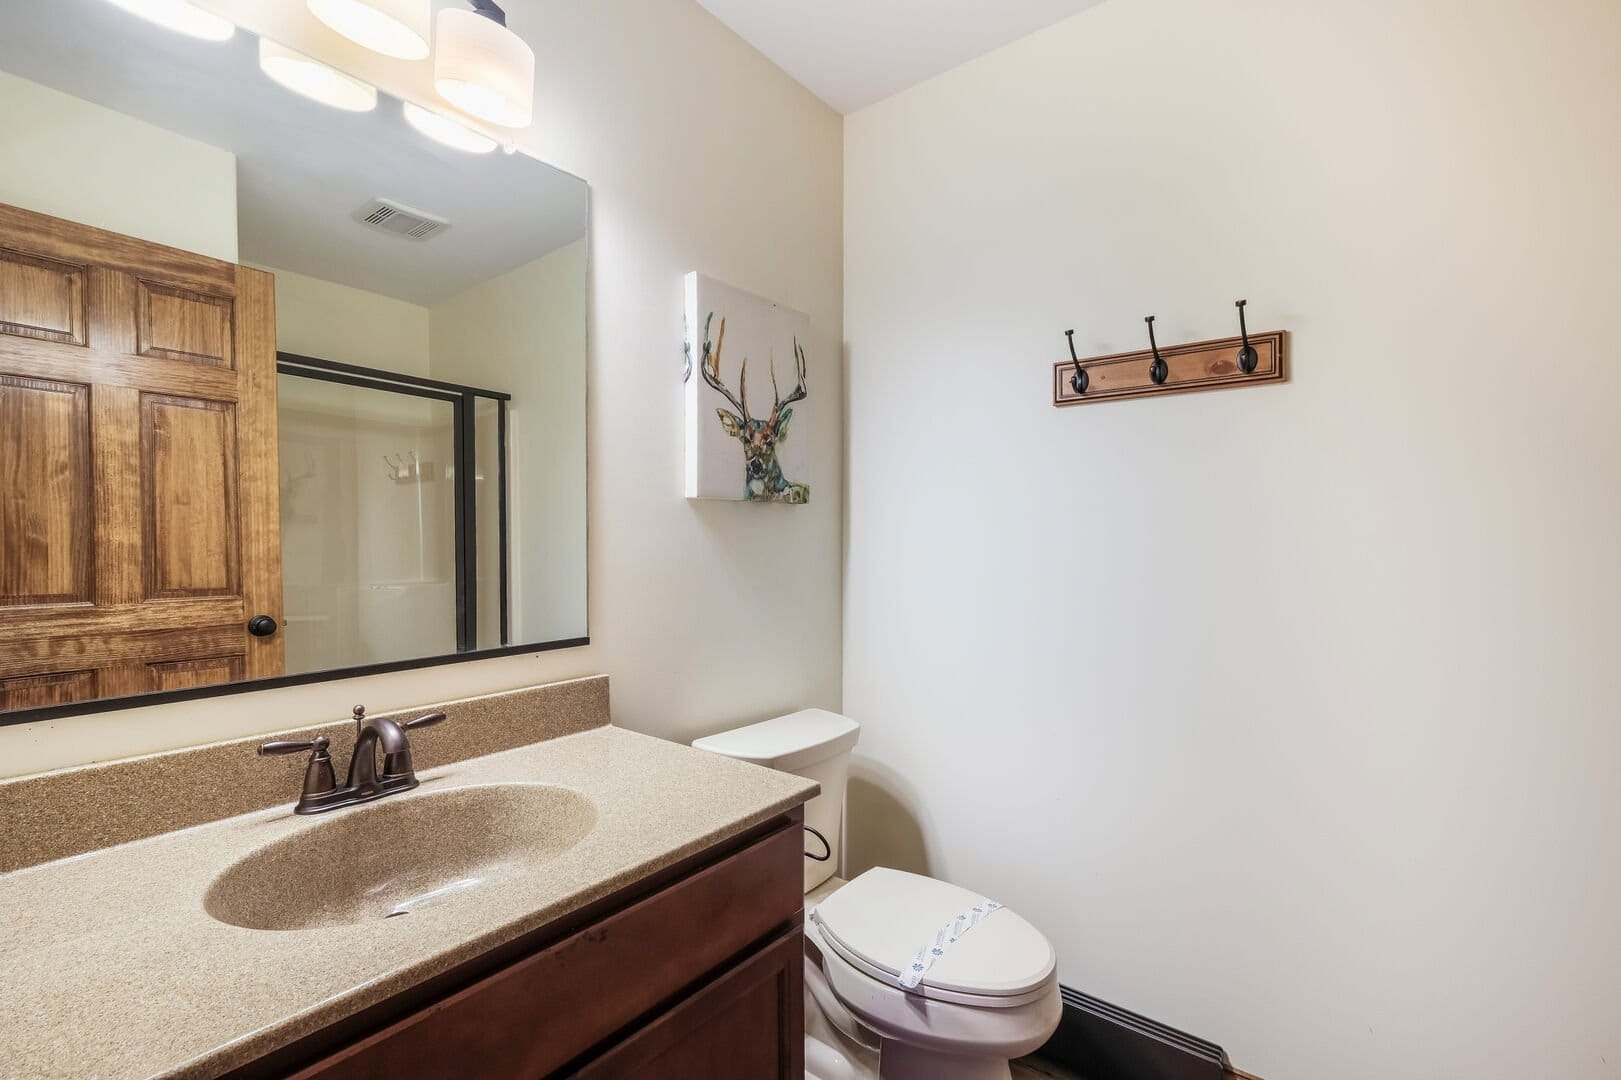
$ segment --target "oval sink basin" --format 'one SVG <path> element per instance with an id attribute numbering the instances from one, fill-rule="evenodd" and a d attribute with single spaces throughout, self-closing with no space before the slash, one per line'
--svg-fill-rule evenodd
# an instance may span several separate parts
<path id="1" fill-rule="evenodd" d="M 203 899 L 206 912 L 223 923 L 260 930 L 304 930 L 345 925 L 400 916 L 436 903 L 451 903 L 485 885 L 531 869 L 563 854 L 589 833 L 598 818 L 593 802 L 576 791 L 554 786 L 516 784 L 462 789 L 386 799 L 359 807 L 335 811 L 318 825 L 262 847 L 230 866 L 213 880 Z"/>

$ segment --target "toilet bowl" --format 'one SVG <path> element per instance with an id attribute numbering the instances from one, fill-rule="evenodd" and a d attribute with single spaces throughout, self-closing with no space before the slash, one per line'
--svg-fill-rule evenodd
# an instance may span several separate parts
<path id="1" fill-rule="evenodd" d="M 880 1042 L 882 1080 L 1009 1080 L 1009 1060 L 1037 1050 L 1057 1028 L 1062 1009 L 1053 950 L 1045 937 L 1018 914 L 960 886 L 893 869 L 875 868 L 827 892 L 843 853 L 844 803 L 850 756 L 860 729 L 851 719 L 818 709 L 805 711 L 696 740 L 696 747 L 818 780 L 822 792 L 806 806 L 807 848 L 804 889 L 819 895 L 806 920 L 807 995 L 837 1028 L 874 1037 Z"/>

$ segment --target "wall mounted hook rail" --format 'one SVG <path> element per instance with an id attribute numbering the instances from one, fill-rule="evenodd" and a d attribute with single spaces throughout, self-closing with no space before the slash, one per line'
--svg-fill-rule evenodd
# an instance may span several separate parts
<path id="1" fill-rule="evenodd" d="M 1250 343 L 1245 315 L 1247 300 L 1241 299 L 1236 301 L 1241 327 L 1241 336 L 1243 344 L 1238 353 L 1237 362 L 1239 369 L 1246 375 L 1253 374 L 1258 366 L 1259 358 L 1257 351 Z"/>
<path id="2" fill-rule="evenodd" d="M 1085 369 L 1081 365 L 1075 349 L 1073 338 L 1075 330 L 1071 329 L 1066 331 L 1070 354 L 1074 368 L 1074 372 L 1071 378 L 1071 386 L 1077 396 L 1084 395 L 1089 385 L 1089 377 Z"/>
<path id="3" fill-rule="evenodd" d="M 1156 316 L 1145 317 L 1150 337 L 1149 349 L 1087 358 L 1077 356 L 1072 330 L 1066 332 L 1069 356 L 1053 363 L 1053 404 L 1059 406 L 1097 403 L 1125 398 L 1155 396 L 1287 381 L 1288 373 L 1288 334 L 1280 329 L 1251 335 L 1247 328 L 1246 300 L 1236 301 L 1240 317 L 1240 336 L 1161 348 L 1157 341 Z"/>
<path id="4" fill-rule="evenodd" d="M 1145 318 L 1148 327 L 1153 361 L 1149 368 L 1149 377 L 1156 386 L 1164 384 L 1169 376 L 1169 367 L 1160 352 L 1155 337 L 1154 324 L 1156 317 L 1151 315 Z"/>

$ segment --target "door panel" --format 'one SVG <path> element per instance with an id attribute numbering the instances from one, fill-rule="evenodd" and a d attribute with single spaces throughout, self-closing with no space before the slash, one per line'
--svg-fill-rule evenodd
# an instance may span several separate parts
<path id="1" fill-rule="evenodd" d="M 138 314 L 139 342 L 138 352 L 140 356 L 234 368 L 233 329 L 234 303 L 229 297 L 215 296 L 141 280 L 138 284 L 139 310 Z"/>
<path id="2" fill-rule="evenodd" d="M 140 425 L 146 597 L 151 598 L 186 598 L 238 594 L 237 555 L 239 548 L 235 458 L 236 436 L 233 405 L 160 395 L 142 395 Z"/>
<path id="3" fill-rule="evenodd" d="M 276 675 L 284 669 L 282 637 L 254 638 L 246 630 L 247 619 L 261 613 L 282 621 L 278 514 L 273 280 L 269 274 L 0 205 L 0 560 L 0 708 L 8 710 Z"/>
<path id="4" fill-rule="evenodd" d="M 98 680 L 96 671 L 87 670 L 39 676 L 0 678 L 0 708 L 7 711 L 67 704 L 98 696 Z"/>
<path id="5" fill-rule="evenodd" d="M 0 248 L 0 333 L 79 345 L 85 344 L 86 268 Z"/>
<path id="6" fill-rule="evenodd" d="M 237 681 L 243 679 L 242 658 L 238 654 L 217 657 L 179 661 L 148 665 L 153 674 L 153 689 L 159 691 L 170 691 Z"/>
<path id="7" fill-rule="evenodd" d="M 91 602 L 93 537 L 90 407 L 90 393 L 87 385 L 28 379 L 0 374 L 0 508 L 0 607 L 85 603 Z"/>

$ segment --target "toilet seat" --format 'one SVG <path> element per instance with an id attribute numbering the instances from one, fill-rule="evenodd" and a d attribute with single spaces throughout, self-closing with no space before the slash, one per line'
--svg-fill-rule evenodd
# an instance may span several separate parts
<path id="1" fill-rule="evenodd" d="M 819 940 L 849 966 L 867 978 L 895 987 L 898 991 L 944 1003 L 976 1008 L 1013 1008 L 1038 1000 L 1051 991 L 1047 985 L 1041 985 L 1023 994 L 998 996 L 976 995 L 944 990 L 934 987 L 922 986 L 910 992 L 898 986 L 895 974 L 884 970 L 852 954 L 834 938 L 824 930 Z"/>
<path id="2" fill-rule="evenodd" d="M 812 915 L 823 943 L 855 971 L 906 994 L 972 1008 L 1001 1009 L 1021 1007 L 1050 993 L 1056 965 L 1055 953 L 1044 936 L 1015 912 L 1000 907 L 948 945 L 914 989 L 902 989 L 898 979 L 920 949 L 929 945 L 942 927 L 950 926 L 959 915 L 986 901 L 982 896 L 949 883 L 888 868 L 874 868 L 845 885 L 820 904 Z"/>
<path id="3" fill-rule="evenodd" d="M 884 1039 L 885 1075 L 890 1075 L 890 1060 L 910 1047 L 929 1052 L 963 1056 L 964 1062 L 999 1062 L 1004 1076 L 1007 1060 L 1029 1054 L 1041 1046 L 1056 1028 L 1063 1010 L 1055 972 L 1028 1000 L 1016 1005 L 981 1007 L 942 1000 L 902 989 L 893 978 L 877 979 L 850 963 L 832 946 L 822 927 L 813 924 L 808 930 L 813 945 L 820 947 L 819 963 L 836 998 L 857 1020 Z M 923 1074 L 943 1077 L 947 1074 L 938 1063 Z M 982 1075 L 970 1069 L 961 1075 Z"/>

